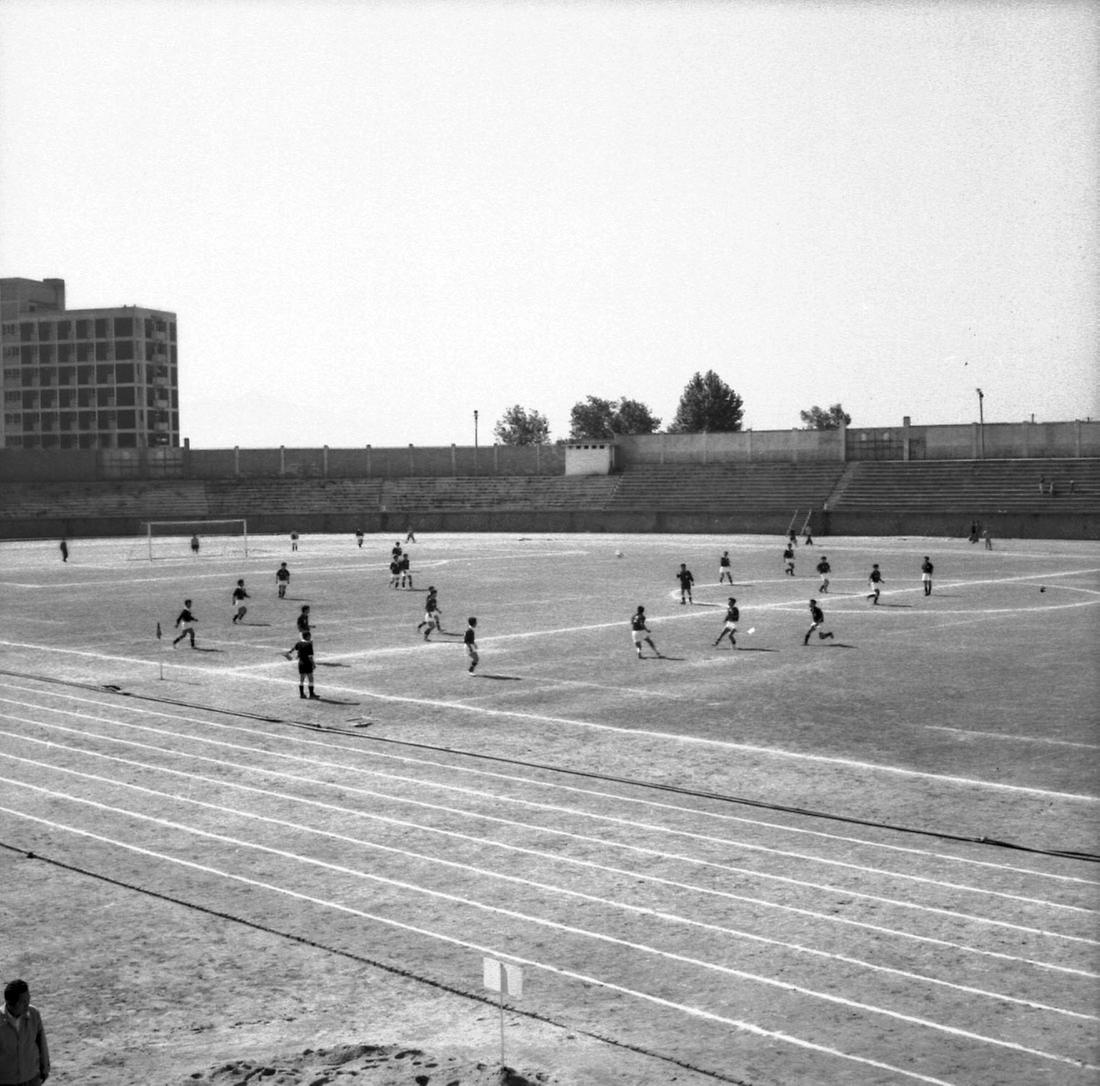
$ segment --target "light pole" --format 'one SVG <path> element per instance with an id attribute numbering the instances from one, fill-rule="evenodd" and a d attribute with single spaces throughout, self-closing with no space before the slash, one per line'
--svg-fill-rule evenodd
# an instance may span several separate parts
<path id="1" fill-rule="evenodd" d="M 976 388 L 979 404 L 979 426 L 980 448 L 980 458 L 984 458 L 984 417 L 983 404 L 984 394 L 981 388 Z"/>
<path id="2" fill-rule="evenodd" d="M 473 410 L 474 428 L 474 448 L 475 452 L 474 461 L 474 474 L 477 475 L 478 447 L 478 423 L 479 413 L 477 409 Z"/>

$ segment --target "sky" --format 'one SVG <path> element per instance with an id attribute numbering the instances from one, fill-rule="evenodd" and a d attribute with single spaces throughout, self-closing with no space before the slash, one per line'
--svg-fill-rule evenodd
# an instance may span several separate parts
<path id="1" fill-rule="evenodd" d="M 1097 50 L 1100 6 L 1091 2 L 875 2 L 415 0 L 5 0 L 0 6 L 0 276 L 65 279 L 69 308 L 140 305 L 178 313 L 181 433 L 194 447 L 460 445 L 491 442 L 494 425 L 513 404 L 548 417 L 551 439 L 568 438 L 571 406 L 589 396 L 641 400 L 668 427 L 691 375 L 712 369 L 743 398 L 745 429 L 792 429 L 809 406 L 842 403 L 855 426 L 976 422 L 980 386 L 986 423 L 1100 418 Z"/>

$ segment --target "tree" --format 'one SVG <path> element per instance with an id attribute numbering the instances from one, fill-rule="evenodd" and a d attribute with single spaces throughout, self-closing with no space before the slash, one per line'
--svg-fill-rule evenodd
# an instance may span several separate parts
<path id="1" fill-rule="evenodd" d="M 804 424 L 803 429 L 808 430 L 835 430 L 851 424 L 851 418 L 843 409 L 840 403 L 836 403 L 825 410 L 816 405 L 807 411 L 801 411 L 800 415 Z"/>
<path id="2" fill-rule="evenodd" d="M 647 434 L 655 432 L 660 427 L 660 420 L 654 416 L 646 405 L 638 401 L 622 398 L 618 401 L 612 401 L 589 395 L 586 400 L 576 403 L 571 410 L 571 422 L 570 437 L 575 440 L 608 440 L 619 434 Z"/>
<path id="3" fill-rule="evenodd" d="M 540 445 L 547 444 L 549 440 L 549 426 L 547 418 L 535 410 L 528 410 L 517 404 L 507 410 L 495 426 L 494 435 L 499 443 L 505 445 Z"/>
<path id="4" fill-rule="evenodd" d="M 743 414 L 743 399 L 711 369 L 705 375 L 695 374 L 685 387 L 678 406 L 675 418 L 668 431 L 674 433 L 721 432 L 740 431 Z"/>

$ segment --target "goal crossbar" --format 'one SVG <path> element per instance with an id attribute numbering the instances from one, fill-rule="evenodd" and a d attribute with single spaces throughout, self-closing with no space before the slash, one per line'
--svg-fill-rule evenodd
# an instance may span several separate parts
<path id="1" fill-rule="evenodd" d="M 240 538 L 245 558 L 248 552 L 247 520 L 243 518 L 211 519 L 198 518 L 183 520 L 162 520 L 141 522 L 146 534 L 148 558 L 153 559 L 153 540 L 168 537 L 202 538 L 212 536 Z"/>

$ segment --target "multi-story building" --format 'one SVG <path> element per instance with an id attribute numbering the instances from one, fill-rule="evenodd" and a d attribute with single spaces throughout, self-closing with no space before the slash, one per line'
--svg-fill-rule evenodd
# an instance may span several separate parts
<path id="1" fill-rule="evenodd" d="M 0 446 L 44 449 L 176 446 L 180 445 L 177 356 L 177 321 L 174 313 L 135 306 L 66 310 L 64 280 L 0 279 L 0 392 L 2 396 Z"/>

